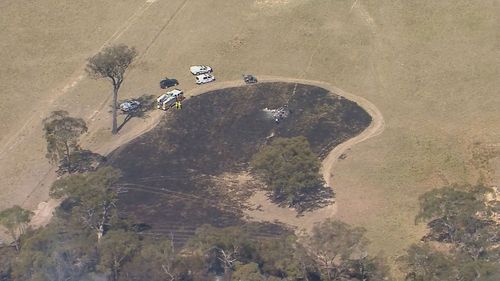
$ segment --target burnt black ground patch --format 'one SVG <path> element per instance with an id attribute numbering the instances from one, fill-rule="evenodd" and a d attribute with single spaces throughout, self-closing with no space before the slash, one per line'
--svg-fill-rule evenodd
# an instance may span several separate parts
<path id="1" fill-rule="evenodd" d="M 259 83 L 239 87 L 217 90 L 193 97 L 184 102 L 182 110 L 170 109 L 163 120 L 154 129 L 115 151 L 109 156 L 110 164 L 123 172 L 119 205 L 122 212 L 138 221 L 152 226 L 151 233 L 167 233 L 174 232 L 178 239 L 182 240 L 192 235 L 195 228 L 205 223 L 221 227 L 243 223 L 241 205 L 213 184 L 210 179 L 225 172 L 238 172 L 247 169 L 251 158 L 272 135 L 276 137 L 292 137 L 303 135 L 309 140 L 314 151 L 321 157 L 338 144 L 360 133 L 371 123 L 371 117 L 355 103 L 330 93 L 325 89 L 308 85 L 289 83 Z M 291 113 L 289 117 L 278 124 L 263 111 L 264 108 L 277 108 L 287 103 Z"/>

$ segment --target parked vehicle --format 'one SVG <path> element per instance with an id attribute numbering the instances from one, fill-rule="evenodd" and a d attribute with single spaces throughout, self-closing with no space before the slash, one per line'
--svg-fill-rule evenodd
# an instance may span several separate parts
<path id="1" fill-rule="evenodd" d="M 213 75 L 209 74 L 202 74 L 197 76 L 196 77 L 196 83 L 199 84 L 203 84 L 215 81 L 215 77 Z"/>
<path id="2" fill-rule="evenodd" d="M 132 112 L 140 108 L 141 103 L 139 101 L 133 100 L 129 100 L 131 101 L 126 101 L 120 104 L 120 106 L 119 106 L 122 112 L 127 113 Z"/>
<path id="3" fill-rule="evenodd" d="M 174 90 L 168 92 L 164 94 L 157 98 L 157 107 L 158 109 L 167 110 L 174 105 L 176 101 L 182 101 L 184 98 L 182 90 L 178 89 L 174 89 Z"/>
<path id="4" fill-rule="evenodd" d="M 212 72 L 212 68 L 209 66 L 201 65 L 197 65 L 195 66 L 191 66 L 190 68 L 190 72 L 194 75 L 198 75 L 207 73 L 211 73 Z"/>
<path id="5" fill-rule="evenodd" d="M 256 82 L 258 82 L 255 76 L 254 76 L 250 74 L 245 74 L 244 73 L 243 78 L 246 84 L 258 83 Z"/>
<path id="6" fill-rule="evenodd" d="M 177 82 L 179 81 L 175 79 L 166 78 L 160 81 L 160 88 L 165 89 L 171 87 L 176 86 L 180 83 Z"/>

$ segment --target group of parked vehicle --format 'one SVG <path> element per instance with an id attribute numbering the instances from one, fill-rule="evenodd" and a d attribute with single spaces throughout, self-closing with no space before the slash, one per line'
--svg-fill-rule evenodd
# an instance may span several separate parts
<path id="1" fill-rule="evenodd" d="M 184 98 L 182 90 L 176 88 L 163 94 L 156 99 L 156 104 L 158 109 L 167 110 L 171 107 L 175 106 L 179 108 L 181 102 Z M 212 73 L 213 69 L 209 66 L 201 65 L 190 66 L 190 71 L 195 77 L 195 81 L 197 85 L 209 83 L 215 81 L 215 78 Z M 120 104 L 120 109 L 125 113 L 130 113 L 140 109 L 141 103 L 136 100 L 128 100 Z M 179 85 L 179 80 L 167 77 L 159 82 L 161 89 L 167 89 Z M 247 74 L 242 76 L 246 84 L 256 83 L 257 79 L 252 75 Z"/>
<path id="2" fill-rule="evenodd" d="M 156 101 L 158 109 L 167 110 L 172 107 L 176 106 L 178 108 L 182 107 L 181 103 L 184 98 L 182 90 L 175 88 L 175 89 L 167 92 L 158 97 Z M 210 66 L 202 65 L 190 66 L 190 72 L 195 75 L 195 80 L 197 84 L 203 84 L 215 81 L 215 77 L 211 74 L 213 70 Z M 160 81 L 160 88 L 164 89 L 175 86 L 179 84 L 176 79 L 166 78 Z"/>
<path id="3" fill-rule="evenodd" d="M 176 89 L 167 92 L 163 94 L 157 98 L 157 109 L 167 110 L 175 105 L 178 109 L 182 107 L 181 103 L 184 98 L 182 90 L 175 88 Z M 190 66 L 190 72 L 194 75 L 196 75 L 195 79 L 197 84 L 203 84 L 215 81 L 215 77 L 211 74 L 213 69 L 209 66 L 201 65 L 196 66 Z M 179 84 L 177 79 L 166 78 L 160 81 L 160 88 L 164 89 L 175 86 Z"/>
<path id="4" fill-rule="evenodd" d="M 195 74 L 195 79 L 197 84 L 202 84 L 209 83 L 215 81 L 215 77 L 212 74 L 213 69 L 209 66 L 201 65 L 197 65 L 199 66 L 192 66 L 190 67 L 190 71 L 194 76 Z"/>

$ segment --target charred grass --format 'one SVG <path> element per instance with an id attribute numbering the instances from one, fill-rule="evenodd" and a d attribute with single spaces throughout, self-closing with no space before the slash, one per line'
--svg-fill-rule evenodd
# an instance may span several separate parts
<path id="1" fill-rule="evenodd" d="M 150 234 L 172 234 L 180 240 L 185 240 L 193 234 L 196 227 L 206 223 L 221 227 L 245 224 L 242 209 L 246 203 L 237 196 L 233 197 L 220 181 L 212 180 L 226 173 L 240 173 L 247 170 L 251 157 L 272 137 L 285 137 L 306 136 L 317 156 L 322 157 L 334 146 L 359 133 L 371 123 L 371 117 L 355 103 L 317 87 L 308 85 L 283 83 L 261 83 L 212 91 L 189 99 L 185 102 L 182 110 L 170 109 L 156 128 L 113 152 L 109 157 L 111 165 L 122 170 L 123 176 L 120 186 L 120 209 L 123 214 L 137 221 L 151 226 Z M 264 108 L 277 108 L 287 103 L 292 113 L 288 118 L 277 124 L 263 112 Z M 249 183 L 248 188 L 256 187 Z"/>

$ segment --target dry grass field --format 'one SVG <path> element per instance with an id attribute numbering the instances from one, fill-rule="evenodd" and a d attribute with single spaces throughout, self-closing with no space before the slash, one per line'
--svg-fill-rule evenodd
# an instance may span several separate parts
<path id="1" fill-rule="evenodd" d="M 52 173 L 45 157 L 40 120 L 54 109 L 65 109 L 90 121 L 90 130 L 83 143 L 96 151 L 106 152 L 150 126 L 161 112 L 156 112 L 147 120 L 131 120 L 117 136 L 111 137 L 108 131 L 111 122 L 108 105 L 111 87 L 107 82 L 90 80 L 83 75 L 85 59 L 99 50 L 103 44 L 125 43 L 138 49 L 140 55 L 121 89 L 122 98 L 159 93 L 158 82 L 165 75 L 176 77 L 188 94 L 201 93 L 188 71 L 190 64 L 211 64 L 219 81 L 237 80 L 243 72 L 323 81 L 369 100 L 379 108 L 385 118 L 386 128 L 381 135 L 353 147 L 333 169 L 338 219 L 367 228 L 373 251 L 384 251 L 391 260 L 422 235 L 423 227 L 414 225 L 418 195 L 432 188 L 455 182 L 476 181 L 481 173 L 488 179 L 495 179 L 493 158 L 499 156 L 500 94 L 500 0 L 471 1 L 461 0 L 421 1 L 313 0 L 244 0 L 222 1 L 169 0 L 73 1 L 40 0 L 36 2 L 5 0 L 0 5 L 0 40 L 1 59 L 0 124 L 0 209 L 16 203 L 31 208 L 46 199 Z"/>

